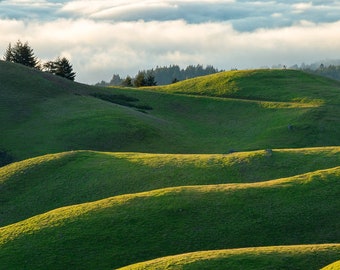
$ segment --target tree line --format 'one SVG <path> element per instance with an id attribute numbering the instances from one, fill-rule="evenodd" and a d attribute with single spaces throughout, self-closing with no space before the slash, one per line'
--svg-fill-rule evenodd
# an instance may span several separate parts
<path id="1" fill-rule="evenodd" d="M 29 46 L 28 42 L 22 43 L 19 39 L 13 46 L 10 42 L 5 52 L 3 59 L 6 61 L 21 64 L 33 68 L 54 74 L 55 75 L 63 77 L 70 80 L 74 81 L 76 74 L 73 70 L 72 65 L 66 57 L 57 57 L 55 60 L 49 61 L 45 63 L 41 63 L 35 55 L 33 49 Z"/>
<path id="2" fill-rule="evenodd" d="M 340 80 L 340 60 L 324 60 L 326 61 L 321 61 L 309 64 L 302 63 L 301 65 L 295 64 L 293 65 L 288 67 L 289 69 L 302 70 L 302 71 L 330 78 L 337 80 Z M 271 68 L 285 68 L 285 65 L 280 64 L 279 65 L 275 65 Z"/>
<path id="3" fill-rule="evenodd" d="M 145 86 L 164 85 L 169 84 L 188 79 L 200 76 L 203 76 L 223 71 L 217 69 L 210 65 L 203 67 L 203 65 L 190 65 L 183 69 L 182 69 L 177 65 L 169 65 L 171 66 L 158 67 L 158 66 L 154 69 L 145 70 L 139 71 L 135 77 L 127 76 L 125 79 L 121 78 L 119 74 L 114 74 L 110 82 L 100 81 L 102 82 L 95 84 L 98 86 L 133 86 L 138 87 Z"/>
<path id="4" fill-rule="evenodd" d="M 311 66 L 307 66 L 301 67 L 301 69 L 307 72 L 323 76 L 334 79 L 339 80 L 340 80 L 340 66 L 338 65 L 329 65 L 321 64 L 316 68 Z"/>

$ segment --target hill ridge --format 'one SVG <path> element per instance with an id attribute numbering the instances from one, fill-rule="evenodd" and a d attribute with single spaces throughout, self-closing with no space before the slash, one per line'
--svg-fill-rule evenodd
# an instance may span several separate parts
<path id="1" fill-rule="evenodd" d="M 319 256 L 323 252 L 327 253 L 329 249 L 334 249 L 334 257 L 325 259 L 325 263 L 326 263 L 337 257 L 340 248 L 340 244 L 311 244 L 309 245 L 277 246 L 244 248 L 207 251 L 201 251 L 183 254 L 173 255 L 155 259 L 150 261 L 142 262 L 117 269 L 118 270 L 150 269 L 159 270 L 167 268 L 168 269 L 176 269 L 190 265 L 192 269 L 200 269 L 204 268 L 205 264 L 210 266 L 209 269 L 212 269 L 211 261 L 215 260 L 217 261 L 215 267 L 219 267 L 219 269 L 241 269 L 246 267 L 260 270 L 264 267 L 263 262 L 268 267 L 272 267 L 274 263 L 275 259 L 271 258 L 278 254 L 285 258 L 290 257 L 290 269 L 298 269 L 299 266 L 292 264 L 291 260 L 304 254 L 309 254 L 308 259 L 306 260 L 312 261 L 314 257 Z M 320 268 L 325 265 L 317 259 L 311 265 L 313 269 L 317 269 L 317 264 Z M 281 260 L 280 265 L 276 265 L 276 267 L 287 267 L 287 261 L 280 257 Z M 264 262 L 256 258 L 259 256 L 265 256 L 270 257 Z M 245 262 L 240 267 L 240 262 L 241 258 L 243 262 L 250 260 L 249 265 L 245 266 Z M 303 259 L 299 258 L 295 260 L 302 260 L 303 262 L 300 267 L 304 267 L 306 263 Z M 296 251 L 303 254 L 295 254 L 294 251 Z"/>
<path id="2" fill-rule="evenodd" d="M 319 93 L 309 86 L 312 83 L 327 86 L 328 91 L 332 92 L 331 96 L 327 97 L 327 102 L 331 104 L 334 102 L 339 105 L 339 99 L 333 87 L 340 88 L 340 82 L 332 79 L 314 75 L 298 70 L 252 69 L 254 70 L 227 71 L 190 79 L 173 84 L 164 86 L 158 86 L 151 88 L 145 88 L 170 93 L 180 93 L 184 94 L 234 98 L 247 100 L 268 101 L 277 102 L 281 101 L 286 102 L 301 102 L 319 104 L 323 102 L 320 98 Z M 268 91 L 268 89 L 275 89 L 271 95 Z"/>
<path id="3" fill-rule="evenodd" d="M 336 243 L 339 235 L 336 229 L 339 217 L 331 215 L 337 207 L 338 192 L 336 188 L 340 171 L 340 167 L 321 172 L 268 183 L 238 184 L 169 188 L 133 194 L 122 195 L 89 203 L 59 208 L 23 221 L 0 228 L 0 242 L 3 247 L 0 251 L 3 261 L 7 262 L 4 252 L 13 252 L 20 246 L 21 254 L 17 254 L 17 262 L 33 259 L 32 253 L 44 247 L 41 237 L 51 240 L 55 248 L 45 252 L 44 263 L 45 269 L 56 257 L 66 257 L 74 262 L 83 263 L 82 251 L 88 255 L 86 262 L 89 266 L 98 263 L 98 254 L 102 254 L 99 260 L 104 260 L 101 264 L 110 262 L 112 268 L 122 267 L 132 261 L 136 262 L 151 259 L 150 255 L 158 257 L 207 249 L 236 248 L 255 246 L 266 246 L 321 243 Z M 71 252 L 64 245 L 76 242 L 83 248 Z M 159 243 L 168 243 L 167 250 L 159 250 Z M 32 248 L 24 249 L 28 242 Z M 93 253 L 93 247 L 100 253 Z M 176 245 L 171 245 L 172 241 L 176 241 Z M 187 230 L 193 230 L 193 235 Z M 36 260 L 32 266 L 37 266 Z"/>

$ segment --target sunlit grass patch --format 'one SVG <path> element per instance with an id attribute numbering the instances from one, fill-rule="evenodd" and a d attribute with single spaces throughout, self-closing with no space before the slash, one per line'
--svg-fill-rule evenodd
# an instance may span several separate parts
<path id="1" fill-rule="evenodd" d="M 11 164 L 0 168 L 0 187 L 2 191 L 2 201 L 0 215 L 0 224 L 5 225 L 63 206 L 93 201 L 122 194 L 153 190 L 167 187 L 197 185 L 209 185 L 231 183 L 248 183 L 265 181 L 307 173 L 339 166 L 340 162 L 340 154 L 339 147 L 326 147 L 324 148 L 289 149 L 271 149 L 246 152 L 237 152 L 230 154 L 163 154 L 141 153 L 120 153 L 85 151 L 72 151 L 38 157 Z"/>
<path id="2" fill-rule="evenodd" d="M 339 192 L 337 188 L 340 175 L 340 167 L 298 176 L 258 183 L 174 187 L 146 192 L 116 196 L 98 201 L 61 208 L 0 228 L 0 255 L 4 264 L 16 269 L 28 262 L 31 269 L 48 268 L 52 265 L 57 268 L 72 262 L 75 268 L 83 267 L 100 269 L 115 268 L 172 254 L 178 254 L 196 251 L 249 247 L 323 243 L 337 243 L 339 235 L 336 229 L 340 221 L 337 214 Z M 41 264 L 41 259 L 33 255 L 40 252 L 44 253 L 44 265 Z M 52 245 L 52 249 L 46 249 L 46 245 Z M 56 256 L 59 262 L 55 266 Z"/>
<path id="3" fill-rule="evenodd" d="M 333 259 L 338 257 L 340 252 L 340 244 L 324 244 L 322 245 L 280 246 L 248 248 L 223 250 L 204 251 L 165 257 L 146 262 L 139 263 L 121 268 L 119 270 L 152 269 L 156 270 L 167 269 L 222 269 L 247 269 L 258 270 L 275 268 L 276 269 L 318 269 Z M 337 269 L 335 264 L 322 269 Z"/>

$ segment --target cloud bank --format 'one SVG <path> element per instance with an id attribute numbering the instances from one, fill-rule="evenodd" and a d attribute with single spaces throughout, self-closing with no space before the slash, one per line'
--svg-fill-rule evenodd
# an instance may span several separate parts
<path id="1" fill-rule="evenodd" d="M 9 43 L 17 40 L 28 41 L 40 59 L 49 60 L 61 55 L 69 58 L 77 74 L 76 80 L 87 83 L 94 83 L 103 79 L 108 81 L 114 72 L 123 75 L 134 75 L 139 70 L 165 65 L 176 64 L 183 66 L 191 64 L 211 64 L 221 69 L 240 68 L 252 68 L 282 63 L 288 65 L 304 62 L 311 62 L 327 58 L 339 58 L 340 54 L 340 15 L 340 3 L 336 1 L 256 1 L 216 0 L 196 1 L 192 0 L 158 1 L 147 0 L 135 1 L 128 0 L 104 1 L 52 1 L 9 0 L 0 2 L 0 48 L 4 51 Z"/>

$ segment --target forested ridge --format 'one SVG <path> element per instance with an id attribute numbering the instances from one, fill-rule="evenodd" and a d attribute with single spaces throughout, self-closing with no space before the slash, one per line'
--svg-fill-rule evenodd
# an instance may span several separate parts
<path id="1" fill-rule="evenodd" d="M 178 65 L 162 66 L 158 66 L 155 68 L 144 70 L 139 71 L 134 77 L 128 76 L 124 79 L 118 74 L 113 74 L 112 79 L 108 82 L 102 81 L 96 84 L 98 86 L 116 86 L 120 85 L 127 86 L 144 86 L 161 85 L 165 85 L 188 79 L 212 74 L 223 71 L 216 68 L 211 65 L 204 66 L 199 64 L 197 65 L 190 65 L 185 68 L 181 69 Z"/>

